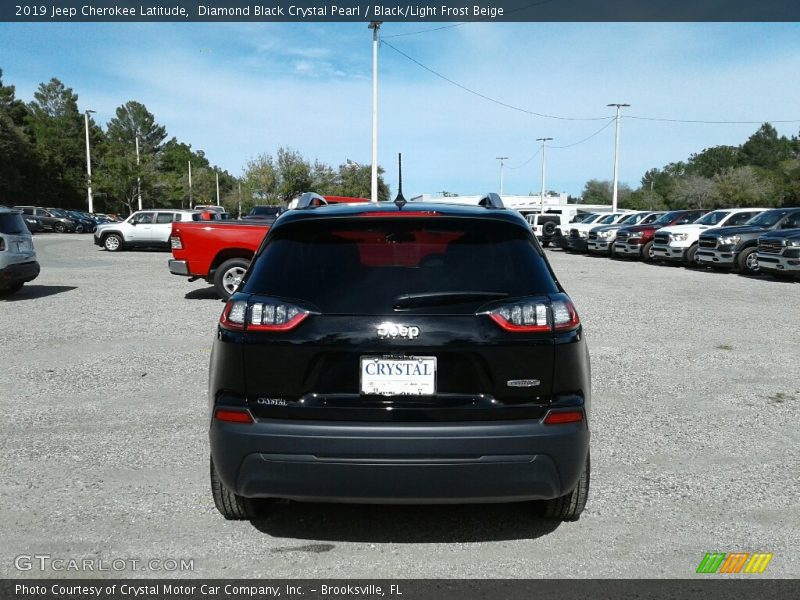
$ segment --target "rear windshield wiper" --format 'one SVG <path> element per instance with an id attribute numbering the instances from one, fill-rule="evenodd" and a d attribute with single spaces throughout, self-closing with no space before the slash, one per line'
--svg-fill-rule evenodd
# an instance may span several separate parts
<path id="1" fill-rule="evenodd" d="M 400 295 L 394 298 L 393 303 L 394 309 L 403 309 L 424 306 L 436 306 L 452 304 L 476 300 L 490 300 L 508 297 L 507 293 L 492 292 L 486 291 L 454 291 L 450 292 L 435 292 L 429 293 L 407 294 Z"/>

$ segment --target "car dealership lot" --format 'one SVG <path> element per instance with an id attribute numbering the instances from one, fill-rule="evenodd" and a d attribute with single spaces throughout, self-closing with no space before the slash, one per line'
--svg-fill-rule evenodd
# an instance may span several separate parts
<path id="1" fill-rule="evenodd" d="M 40 277 L 0 305 L 0 386 L 4 418 L 0 426 L 0 517 L 5 526 L 0 546 L 0 576 L 90 576 L 97 573 L 16 570 L 15 556 L 44 553 L 59 558 L 194 559 L 193 571 L 107 571 L 99 575 L 251 577 L 691 577 L 706 552 L 772 552 L 775 556 L 763 576 L 800 577 L 800 518 L 796 507 L 800 491 L 800 380 L 798 376 L 800 283 L 552 252 L 547 254 L 582 317 L 593 360 L 592 487 L 586 511 L 579 522 L 558 525 L 538 519 L 529 505 L 437 506 L 366 506 L 280 504 L 261 522 L 225 522 L 215 509 L 209 492 L 206 389 L 209 352 L 222 304 L 207 286 L 168 274 L 166 252 L 108 253 L 93 246 L 89 235 L 34 237 L 42 269 Z"/>

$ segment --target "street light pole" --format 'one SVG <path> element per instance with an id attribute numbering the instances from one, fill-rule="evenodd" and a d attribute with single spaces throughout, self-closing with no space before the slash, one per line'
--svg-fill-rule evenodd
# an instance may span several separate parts
<path id="1" fill-rule="evenodd" d="M 191 209 L 192 207 L 192 180 L 191 161 L 188 161 L 188 175 L 189 181 L 188 179 L 189 185 L 189 207 L 187 208 Z"/>
<path id="2" fill-rule="evenodd" d="M 220 206 L 220 202 L 219 181 L 219 176 L 218 171 L 215 171 L 216 179 L 216 202 L 217 206 Z"/>
<path id="3" fill-rule="evenodd" d="M 141 184 L 140 176 L 138 172 L 137 173 L 137 185 L 138 207 L 139 212 L 143 209 L 142 205 Z M 135 138 L 136 155 L 137 167 L 137 171 L 140 163 L 139 141 L 138 132 Z"/>
<path id="4" fill-rule="evenodd" d="M 503 192 L 503 173 L 504 161 L 510 157 L 504 156 L 500 156 L 495 159 L 500 161 L 500 178 L 499 193 L 502 198 Z"/>
<path id="5" fill-rule="evenodd" d="M 372 155 L 371 178 L 371 202 L 378 202 L 378 168 L 377 145 L 377 130 L 378 126 L 377 113 L 378 79 L 378 49 L 379 45 L 378 34 L 382 22 L 378 21 L 372 21 L 368 27 L 373 30 L 373 67 L 372 90 Z"/>
<path id="6" fill-rule="evenodd" d="M 615 128 L 615 147 L 614 162 L 613 181 L 612 204 L 612 212 L 617 212 L 618 192 L 618 172 L 619 150 L 620 126 L 620 118 L 621 108 L 630 106 L 629 104 L 619 103 L 613 103 L 606 105 L 609 107 L 616 107 Z"/>
<path id="7" fill-rule="evenodd" d="M 542 156 L 541 179 L 540 213 L 543 214 L 545 211 L 544 200 L 546 188 L 546 145 L 547 141 L 551 141 L 553 137 L 543 137 L 536 140 L 542 142 Z"/>
<path id="8" fill-rule="evenodd" d="M 87 170 L 87 185 L 88 207 L 89 214 L 94 212 L 93 205 L 93 198 L 91 180 L 92 176 L 91 169 L 90 142 L 89 131 L 89 113 L 94 113 L 95 111 L 87 109 L 84 114 L 85 120 L 85 140 L 86 148 Z"/>

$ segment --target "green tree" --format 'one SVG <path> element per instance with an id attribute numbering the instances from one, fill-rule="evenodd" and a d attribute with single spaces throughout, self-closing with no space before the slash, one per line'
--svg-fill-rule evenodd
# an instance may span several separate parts
<path id="1" fill-rule="evenodd" d="M 704 208 L 708 209 L 713 208 L 718 201 L 718 197 L 715 182 L 708 178 L 698 175 L 688 175 L 678 179 L 673 189 L 672 195 L 672 199 L 678 206 L 686 208 Z"/>
<path id="2" fill-rule="evenodd" d="M 760 176 L 757 170 L 752 165 L 736 168 L 729 168 L 714 177 L 715 191 L 718 206 L 729 207 L 770 207 L 775 206 L 780 202 L 776 197 L 774 187 L 770 181 Z"/>
<path id="3" fill-rule="evenodd" d="M 295 197 L 311 189 L 312 181 L 312 173 L 311 166 L 297 151 L 283 147 L 278 149 L 275 165 L 277 172 L 277 184 L 275 192 L 279 201 L 283 204 L 287 204 Z"/>
<path id="4" fill-rule="evenodd" d="M 167 136 L 165 128 L 156 123 L 154 115 L 148 111 L 144 104 L 134 101 L 129 101 L 115 109 L 115 116 L 107 123 L 107 136 L 109 141 L 122 144 L 129 143 L 135 148 L 136 139 L 138 136 L 140 154 L 157 154 L 161 151 L 163 143 Z"/>
<path id="5" fill-rule="evenodd" d="M 47 205 L 68 207 L 81 205 L 86 182 L 85 169 L 84 125 L 82 116 L 78 109 L 78 96 L 60 81 L 54 78 L 46 84 L 41 84 L 34 95 L 34 99 L 29 105 L 28 126 L 34 142 L 35 151 L 40 167 L 42 177 L 36 182 L 39 192 Z"/>
<path id="6" fill-rule="evenodd" d="M 278 186 L 278 175 L 274 160 L 272 156 L 266 153 L 260 155 L 255 158 L 248 161 L 243 175 L 244 186 L 251 201 L 257 204 L 278 204 L 277 190 Z"/>
<path id="7" fill-rule="evenodd" d="M 792 158 L 792 142 L 783 136 L 778 136 L 777 130 L 770 123 L 764 123 L 741 147 L 740 151 L 741 159 L 740 164 L 744 166 L 754 166 L 769 169 L 776 169 L 782 161 Z"/>
<path id="8" fill-rule="evenodd" d="M 688 161 L 687 170 L 693 174 L 708 178 L 712 177 L 726 169 L 733 168 L 739 166 L 740 158 L 740 151 L 738 147 L 722 145 L 705 149 L 702 152 L 692 155 Z"/>

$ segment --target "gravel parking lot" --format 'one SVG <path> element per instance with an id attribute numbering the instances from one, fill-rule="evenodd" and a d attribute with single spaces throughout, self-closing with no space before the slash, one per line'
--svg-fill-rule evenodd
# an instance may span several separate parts
<path id="1" fill-rule="evenodd" d="M 225 522 L 215 509 L 209 492 L 206 388 L 209 353 L 221 305 L 205 284 L 169 275 L 164 252 L 107 253 L 93 246 L 89 235 L 36 235 L 42 274 L 18 294 L 0 302 L 0 386 L 4 419 L 0 424 L 1 577 L 89 576 L 93 573 L 16 570 L 14 556 L 43 553 L 62 558 L 194 559 L 194 570 L 175 574 L 156 570 L 95 573 L 102 576 L 315 577 L 690 577 L 706 552 L 759 551 L 775 553 L 764 577 L 800 577 L 800 380 L 798 376 L 800 305 L 800 283 L 548 252 L 557 274 L 577 305 L 587 333 L 593 360 L 592 487 L 586 511 L 580 522 L 556 525 L 538 519 L 529 504 L 419 507 L 280 504 L 261 522 Z"/>

